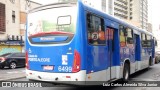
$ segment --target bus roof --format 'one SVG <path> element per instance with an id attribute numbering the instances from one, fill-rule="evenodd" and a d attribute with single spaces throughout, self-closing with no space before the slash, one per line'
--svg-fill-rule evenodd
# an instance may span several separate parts
<path id="1" fill-rule="evenodd" d="M 34 8 L 28 11 L 30 12 L 27 13 L 31 13 L 43 10 L 52 8 L 63 7 L 68 7 L 73 6 L 77 4 L 76 2 L 62 2 L 60 3 L 53 3 L 45 5 L 42 5 L 38 7 Z"/>

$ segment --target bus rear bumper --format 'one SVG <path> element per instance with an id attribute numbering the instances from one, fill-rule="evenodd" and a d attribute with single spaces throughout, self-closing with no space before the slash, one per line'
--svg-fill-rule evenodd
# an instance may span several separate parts
<path id="1" fill-rule="evenodd" d="M 84 70 L 82 70 L 76 73 L 56 73 L 42 72 L 30 70 L 26 70 L 26 78 L 30 80 L 40 81 L 49 82 L 57 83 L 68 84 L 83 85 L 85 85 L 86 71 Z M 79 82 L 76 82 L 77 81 Z"/>

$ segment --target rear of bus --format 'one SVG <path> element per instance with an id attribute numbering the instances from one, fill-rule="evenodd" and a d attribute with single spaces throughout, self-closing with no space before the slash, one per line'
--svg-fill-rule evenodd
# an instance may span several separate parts
<path id="1" fill-rule="evenodd" d="M 80 28 L 75 26 L 80 25 L 81 27 L 81 20 L 77 23 L 76 21 L 81 18 L 77 18 L 79 10 L 78 11 L 77 5 L 76 3 L 72 3 L 64 4 L 66 3 L 60 4 L 55 4 L 44 6 L 34 9 L 30 11 L 27 18 L 26 45 L 26 70 L 27 78 L 30 80 L 47 81 L 51 82 L 66 81 L 85 81 L 86 72 L 82 63 L 85 63 L 82 61 L 83 57 L 82 53 L 83 49 L 83 37 Z M 68 85 L 68 82 L 64 82 L 62 83 L 67 83 Z"/>

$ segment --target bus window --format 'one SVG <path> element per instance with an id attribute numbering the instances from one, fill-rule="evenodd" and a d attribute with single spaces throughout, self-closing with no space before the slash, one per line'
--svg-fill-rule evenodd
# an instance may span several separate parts
<path id="1" fill-rule="evenodd" d="M 151 36 L 147 35 L 147 41 L 146 39 L 147 47 L 152 47 L 151 40 Z"/>
<path id="2" fill-rule="evenodd" d="M 146 36 L 147 35 L 142 33 L 141 36 L 141 38 L 142 42 L 141 40 L 142 47 L 147 47 L 147 43 L 146 40 L 147 42 Z"/>
<path id="3" fill-rule="evenodd" d="M 157 44 L 157 40 L 155 40 L 155 46 L 159 46 Z"/>
<path id="4" fill-rule="evenodd" d="M 125 47 L 126 46 L 126 42 L 125 35 L 126 31 L 124 30 L 126 30 L 124 26 L 120 25 L 119 27 L 120 31 L 120 45 L 121 47 Z"/>
<path id="5" fill-rule="evenodd" d="M 127 28 L 127 39 L 126 37 L 127 41 L 127 45 L 132 47 L 134 42 L 133 41 L 133 30 L 129 28 Z"/>
<path id="6" fill-rule="evenodd" d="M 89 13 L 87 15 L 87 24 L 88 30 L 87 28 L 88 32 L 87 30 L 88 34 L 88 40 L 89 44 L 96 45 L 104 45 L 106 43 L 105 36 L 104 21 L 102 18 L 96 16 Z"/>

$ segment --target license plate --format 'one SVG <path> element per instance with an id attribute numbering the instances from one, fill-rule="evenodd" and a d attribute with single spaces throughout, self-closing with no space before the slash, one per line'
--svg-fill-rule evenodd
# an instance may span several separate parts
<path id="1" fill-rule="evenodd" d="M 43 70 L 54 70 L 54 66 L 43 66 Z"/>

